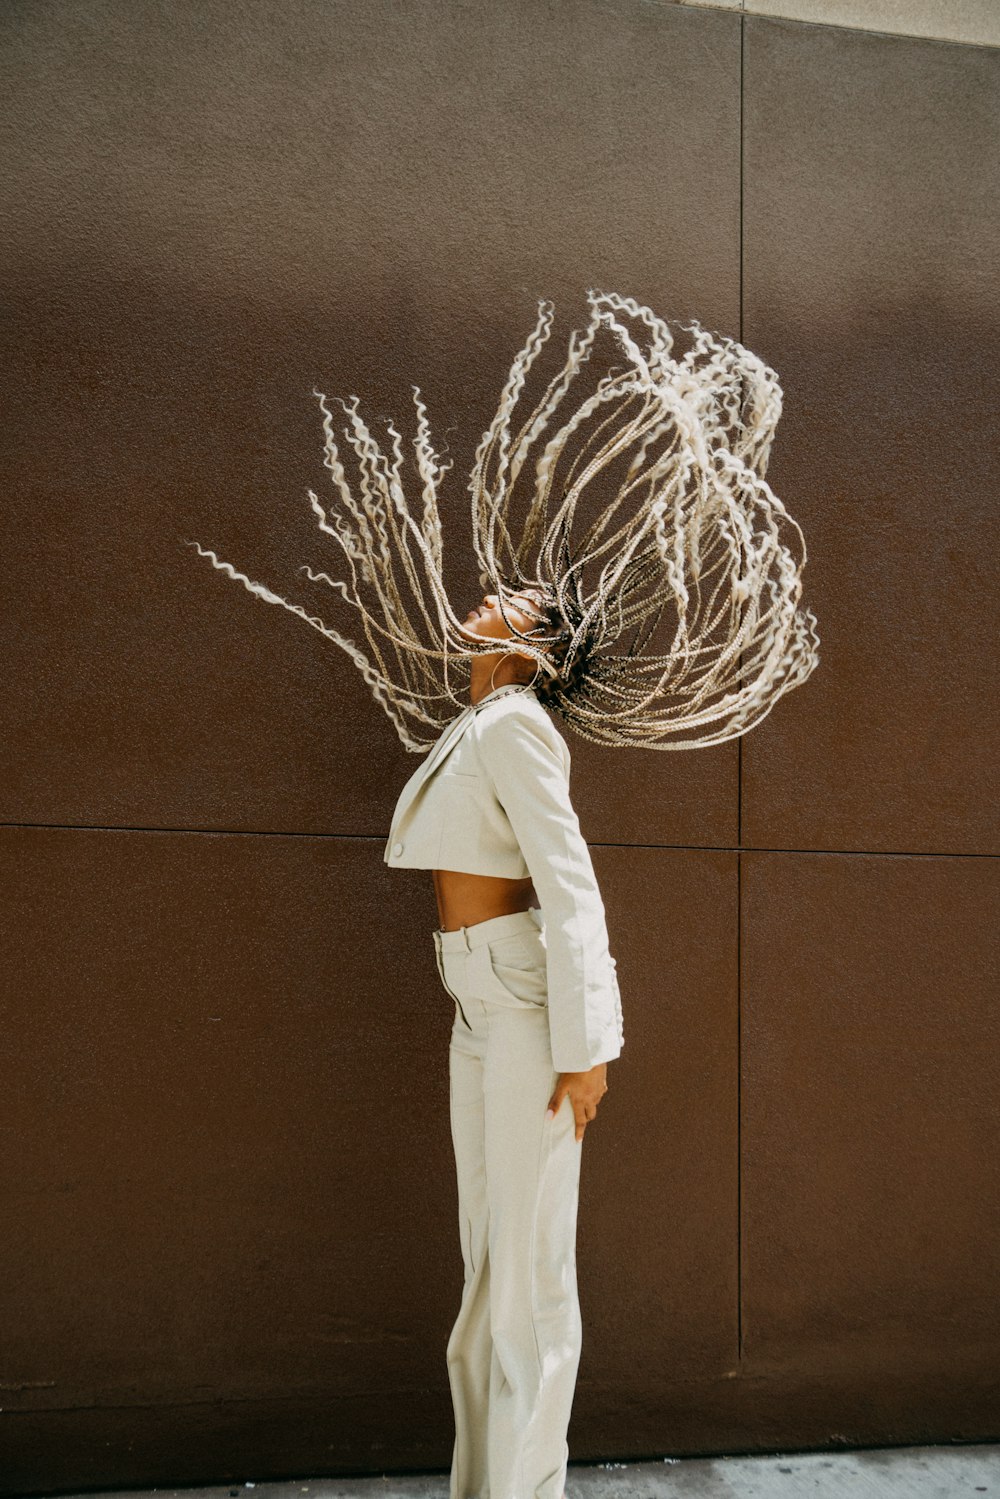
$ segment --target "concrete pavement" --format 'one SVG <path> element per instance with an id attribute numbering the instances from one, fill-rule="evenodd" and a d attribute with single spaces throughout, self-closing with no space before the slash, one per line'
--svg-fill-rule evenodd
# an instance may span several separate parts
<path id="1" fill-rule="evenodd" d="M 821 1452 L 570 1465 L 567 1483 L 567 1499 L 977 1499 L 1000 1499 L 1000 1444 L 861 1449 L 843 1452 Z M 105 1496 L 90 1493 L 88 1499 L 211 1499 L 449 1499 L 447 1474 L 372 1476 L 360 1479 L 303 1479 L 255 1482 L 253 1478 L 224 1485 L 115 1492 Z M 85 1499 L 76 1495 L 60 1499 Z"/>

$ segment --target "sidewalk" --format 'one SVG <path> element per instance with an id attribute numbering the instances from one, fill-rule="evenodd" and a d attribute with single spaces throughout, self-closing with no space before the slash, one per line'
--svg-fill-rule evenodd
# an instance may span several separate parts
<path id="1" fill-rule="evenodd" d="M 971 1445 L 885 1448 L 763 1456 L 748 1456 L 569 1466 L 567 1499 L 967 1499 L 980 1495 L 1000 1499 L 1000 1443 Z M 302 1479 L 279 1482 L 244 1482 L 198 1488 L 163 1488 L 144 1491 L 115 1491 L 112 1497 L 90 1494 L 85 1499 L 226 1499 L 449 1499 L 446 1474 L 348 1479 Z"/>

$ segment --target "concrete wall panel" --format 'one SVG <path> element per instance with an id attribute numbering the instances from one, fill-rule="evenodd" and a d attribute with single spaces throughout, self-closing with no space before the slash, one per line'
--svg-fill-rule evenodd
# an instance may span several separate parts
<path id="1" fill-rule="evenodd" d="M 1000 388 L 993 351 L 1000 333 L 1000 257 L 998 251 L 1000 53 L 748 18 L 745 23 L 744 191 L 744 340 L 781 373 L 786 401 L 768 479 L 804 528 L 809 555 L 804 577 L 822 634 L 821 663 L 813 677 L 742 743 L 743 844 L 774 847 L 987 853 L 1000 848 L 997 760 L 998 654 L 994 646 L 998 609 L 995 528 L 998 454 L 993 435 Z"/>
<path id="2" fill-rule="evenodd" d="M 753 854 L 741 860 L 741 1093 L 742 1347 L 747 1380 L 811 1388 L 815 1405 L 833 1410 L 832 1390 L 842 1393 L 840 1430 L 849 1444 L 973 1437 L 995 1424 L 997 1349 L 1000 1338 L 1000 1118 L 1000 1062 L 996 1046 L 996 1000 L 1000 953 L 1000 872 L 996 861 L 932 857 Z"/>
<path id="3" fill-rule="evenodd" d="M 553 351 L 586 316 L 586 287 L 621 289 L 683 321 L 692 315 L 735 333 L 738 322 L 739 18 L 595 0 L 574 7 L 571 27 L 558 7 L 304 3 L 291 7 L 101 5 L 7 10 L 0 59 L 13 212 L 0 279 L 14 350 L 5 436 L 10 514 L 4 563 L 18 610 L 7 669 L 20 706 L 0 753 L 0 817 L 27 822 L 375 834 L 387 825 L 395 788 L 414 767 L 347 656 L 294 615 L 256 599 L 182 543 L 193 538 L 248 575 L 353 636 L 356 616 L 299 567 L 343 567 L 340 551 L 319 532 L 305 492 L 329 493 L 320 409 L 312 390 L 359 399 L 378 433 L 388 416 L 415 432 L 411 382 L 420 386 L 436 436 L 454 461 L 444 504 L 454 601 L 479 597 L 468 551 L 468 472 L 513 360 L 534 325 L 541 296 L 556 303 Z M 708 756 L 622 756 L 608 836 L 680 843 L 733 841 L 737 750 L 731 745 Z"/>

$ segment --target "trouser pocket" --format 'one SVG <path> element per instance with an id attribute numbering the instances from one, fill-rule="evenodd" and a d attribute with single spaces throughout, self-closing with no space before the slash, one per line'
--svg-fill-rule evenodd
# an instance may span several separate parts
<path id="1" fill-rule="evenodd" d="M 546 1007 L 548 999 L 546 946 L 541 933 L 536 930 L 525 930 L 494 939 L 486 945 L 485 951 L 491 985 L 491 998 L 510 1007 L 536 1009 Z"/>

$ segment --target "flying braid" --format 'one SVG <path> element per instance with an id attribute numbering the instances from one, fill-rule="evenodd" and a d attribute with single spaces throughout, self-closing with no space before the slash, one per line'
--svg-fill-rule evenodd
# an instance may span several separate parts
<path id="1" fill-rule="evenodd" d="M 341 462 L 326 396 L 318 392 L 335 509 L 307 491 L 320 531 L 330 538 L 341 559 L 335 573 L 303 567 L 310 581 L 327 586 L 356 611 L 367 649 L 191 541 L 199 553 L 263 600 L 289 608 L 349 654 L 409 751 L 425 752 L 467 700 L 473 655 L 515 652 L 538 661 L 537 698 L 586 739 L 673 751 L 723 742 L 744 734 L 762 720 L 781 696 L 806 680 L 818 663 L 816 617 L 800 604 L 806 551 L 802 532 L 764 478 L 783 397 L 776 373 L 740 343 L 689 324 L 693 345 L 677 359 L 669 326 L 647 307 L 613 293 L 587 292 L 589 323 L 569 338 L 567 357 L 516 432 L 511 426 L 530 373 L 551 331 L 553 305 L 541 300 L 537 325 L 511 367 L 496 414 L 477 448 L 471 476 L 471 541 L 482 585 L 497 593 L 511 639 L 472 635 L 451 605 L 444 582 L 445 552 L 438 502 L 440 481 L 451 467 L 434 450 L 418 385 L 412 387 L 417 416 L 413 445 L 423 507 L 415 514 L 404 491 L 402 438 L 389 421 L 393 455 L 387 457 L 358 412 L 358 398 L 336 399 L 348 420 L 342 431 L 358 458 L 359 478 L 351 483 Z M 510 596 L 526 587 L 539 590 L 543 618 L 523 634 L 508 615 Z M 610 338 L 619 360 L 586 389 L 583 378 L 602 337 Z"/>

